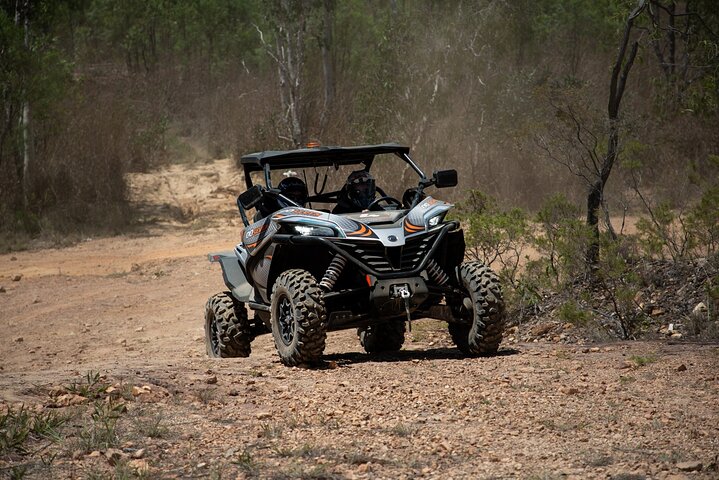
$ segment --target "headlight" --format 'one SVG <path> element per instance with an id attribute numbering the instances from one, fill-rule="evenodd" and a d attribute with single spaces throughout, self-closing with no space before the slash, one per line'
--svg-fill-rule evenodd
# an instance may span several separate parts
<path id="1" fill-rule="evenodd" d="M 446 212 L 443 212 L 429 219 L 428 224 L 429 228 L 437 226 L 444 218 Z"/>
<path id="2" fill-rule="evenodd" d="M 292 232 L 304 236 L 314 236 L 333 237 L 337 236 L 336 231 L 330 227 L 313 225 L 292 224 L 288 226 Z"/>

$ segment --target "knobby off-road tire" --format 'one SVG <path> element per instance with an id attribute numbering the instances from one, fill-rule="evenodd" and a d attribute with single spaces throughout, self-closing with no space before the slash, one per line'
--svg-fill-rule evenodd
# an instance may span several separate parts
<path id="1" fill-rule="evenodd" d="M 491 269 L 480 262 L 467 262 L 460 266 L 459 279 L 471 302 L 471 310 L 464 305 L 460 305 L 458 309 L 461 317 L 471 321 L 470 324 L 449 323 L 449 332 L 453 341 L 460 351 L 467 355 L 486 355 L 496 353 L 500 344 L 505 320 L 505 309 L 499 280 L 497 276 Z"/>
<path id="2" fill-rule="evenodd" d="M 388 323 L 364 327 L 358 329 L 358 334 L 361 345 L 367 353 L 395 352 L 401 349 L 405 339 L 405 323 L 402 321 L 394 321 Z"/>
<path id="3" fill-rule="evenodd" d="M 207 354 L 211 357 L 216 358 L 249 357 L 251 350 L 251 342 L 253 338 L 251 324 L 248 318 L 247 311 L 243 303 L 236 301 L 228 291 L 211 296 L 207 302 L 205 312 L 205 334 Z"/>
<path id="4" fill-rule="evenodd" d="M 319 360 L 324 350 L 326 339 L 327 317 L 324 301 L 323 293 L 314 277 L 307 271 L 300 269 L 291 269 L 281 274 L 276 280 L 272 291 L 271 314 L 270 324 L 273 336 L 278 353 L 282 362 L 290 367 L 302 364 L 311 364 Z"/>

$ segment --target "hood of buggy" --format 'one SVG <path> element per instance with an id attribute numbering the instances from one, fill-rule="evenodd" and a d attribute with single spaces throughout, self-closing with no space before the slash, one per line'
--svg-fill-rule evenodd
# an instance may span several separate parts
<path id="1" fill-rule="evenodd" d="M 372 211 L 336 215 L 326 212 L 304 208 L 292 207 L 283 209 L 249 227 L 245 232 L 243 240 L 246 247 L 251 251 L 263 245 L 274 234 L 283 231 L 283 225 L 294 225 L 328 227 L 338 234 L 333 238 L 340 238 L 374 241 L 379 241 L 387 247 L 404 245 L 407 238 L 425 233 L 438 225 L 452 205 L 432 198 L 428 197 L 410 210 Z M 436 217 L 438 221 L 432 225 L 431 220 Z"/>
<path id="2" fill-rule="evenodd" d="M 366 224 L 370 226 L 389 225 L 396 223 L 400 219 L 404 217 L 408 212 L 408 210 L 398 210 L 396 211 L 374 211 L 355 213 L 342 214 L 340 216 L 351 219 L 357 222 Z"/>

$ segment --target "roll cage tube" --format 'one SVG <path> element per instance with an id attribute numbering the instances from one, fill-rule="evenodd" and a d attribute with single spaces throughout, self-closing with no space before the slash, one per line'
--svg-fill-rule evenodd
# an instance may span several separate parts
<path id="1" fill-rule="evenodd" d="M 434 180 L 427 178 L 423 171 L 412 160 L 407 153 L 397 153 L 397 155 L 404 159 L 416 172 L 420 176 L 420 180 L 418 186 L 414 199 L 409 207 L 410 210 L 415 207 L 419 202 L 424 189 L 425 188 L 434 184 Z"/>
<path id="2" fill-rule="evenodd" d="M 263 167 L 263 173 L 266 187 L 271 189 L 271 184 L 270 165 L 266 163 Z M 247 189 L 250 189 L 254 185 L 252 181 L 251 176 L 252 171 L 245 166 L 244 176 Z"/>

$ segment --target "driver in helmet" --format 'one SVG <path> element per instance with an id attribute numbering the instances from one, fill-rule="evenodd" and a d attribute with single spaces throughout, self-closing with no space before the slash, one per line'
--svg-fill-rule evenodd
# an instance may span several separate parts
<path id="1" fill-rule="evenodd" d="M 340 193 L 337 204 L 332 213 L 336 214 L 341 213 L 351 213 L 360 212 L 367 209 L 371 203 L 375 200 L 376 192 L 376 186 L 374 177 L 366 170 L 353 171 L 348 177 L 347 180 Z"/>
<path id="2" fill-rule="evenodd" d="M 308 191 L 305 182 L 300 178 L 291 176 L 283 179 L 277 187 L 281 195 L 295 203 L 301 207 L 304 207 L 308 199 Z M 295 206 L 286 200 L 280 197 L 270 196 L 266 196 L 259 205 L 254 220 L 257 221 L 262 218 L 266 217 L 283 208 Z"/>
<path id="3" fill-rule="evenodd" d="M 278 185 L 281 195 L 291 200 L 301 207 L 304 207 L 308 199 L 308 190 L 304 181 L 298 177 L 290 176 L 283 179 Z M 282 205 L 282 207 L 292 206 L 288 204 L 289 205 Z M 285 201 L 280 203 L 286 203 Z"/>

